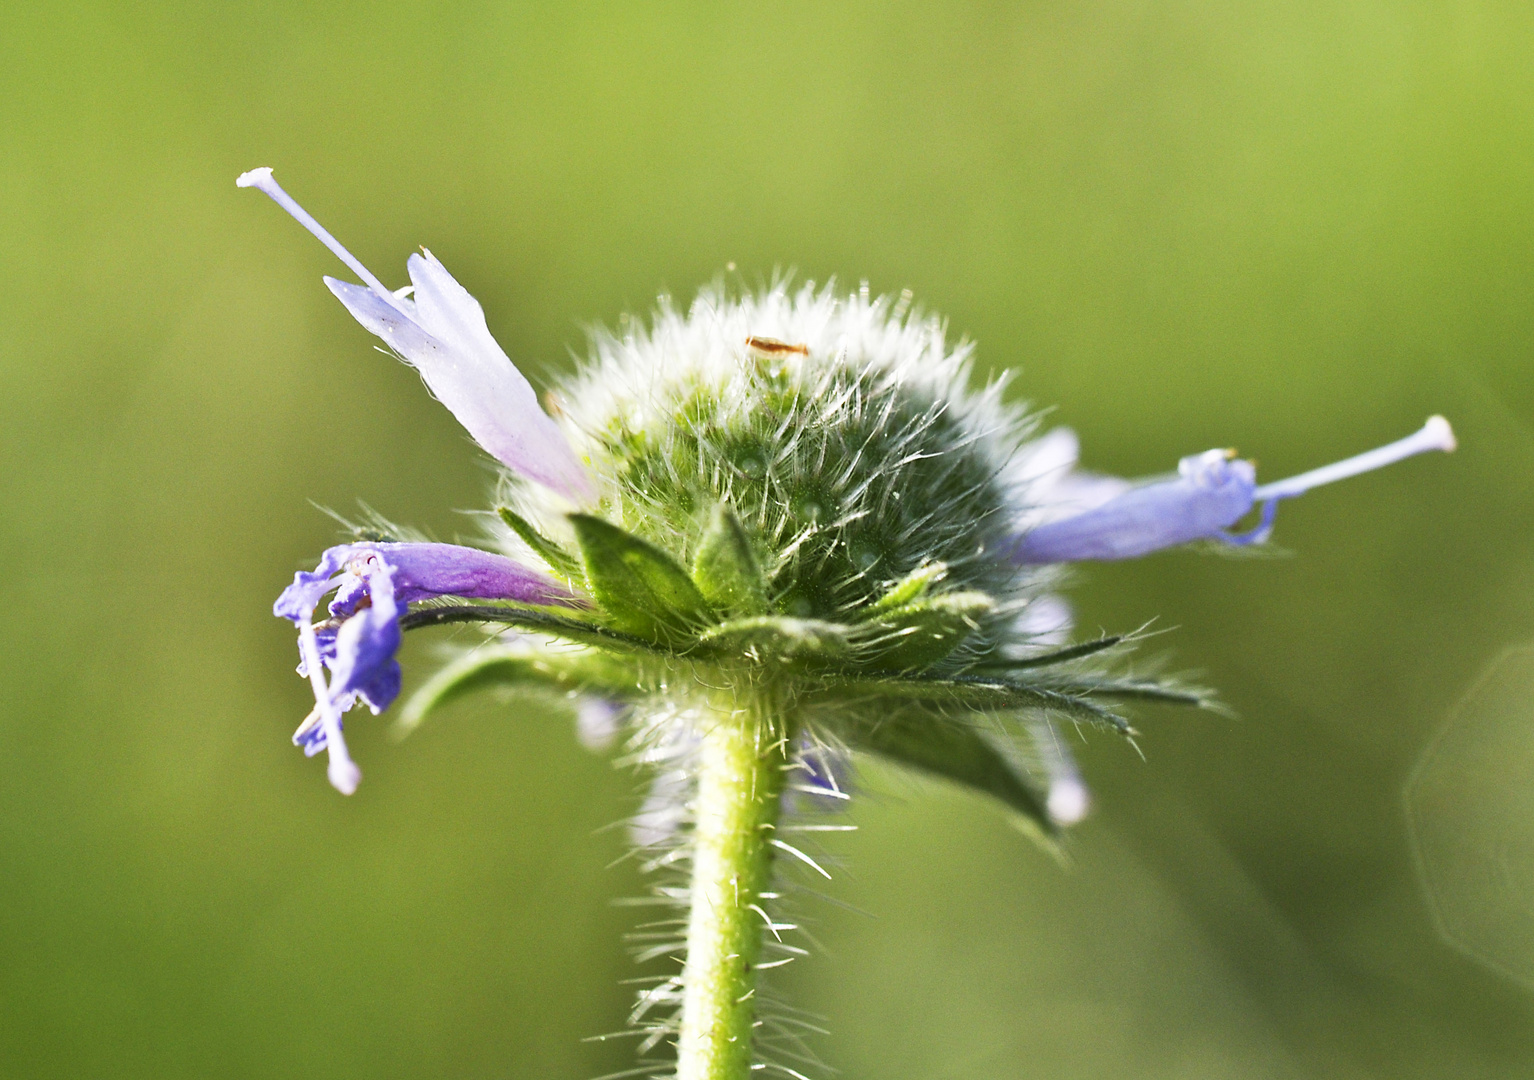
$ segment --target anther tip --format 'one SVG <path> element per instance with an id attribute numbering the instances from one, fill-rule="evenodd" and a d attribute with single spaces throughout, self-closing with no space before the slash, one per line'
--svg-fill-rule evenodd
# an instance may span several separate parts
<path id="1" fill-rule="evenodd" d="M 1451 426 L 1447 419 L 1441 415 L 1435 415 L 1428 418 L 1424 426 L 1423 431 L 1429 434 L 1435 441 L 1438 448 L 1445 452 L 1454 452 L 1457 448 L 1457 441 Z"/>
<path id="2" fill-rule="evenodd" d="M 361 778 L 361 770 L 354 762 L 333 756 L 327 768 L 327 777 L 334 788 L 343 795 L 352 795 L 359 785 Z"/>
<path id="3" fill-rule="evenodd" d="M 254 187 L 260 187 L 265 184 L 271 182 L 273 171 L 271 167 L 259 167 L 243 173 L 236 179 L 236 185 L 241 188 Z"/>

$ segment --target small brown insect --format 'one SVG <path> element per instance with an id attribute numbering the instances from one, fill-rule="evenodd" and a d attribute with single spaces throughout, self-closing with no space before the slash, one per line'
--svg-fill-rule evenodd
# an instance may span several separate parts
<path id="1" fill-rule="evenodd" d="M 779 357 L 791 354 L 808 355 L 809 351 L 808 346 L 803 344 L 791 344 L 775 339 L 767 337 L 752 336 L 746 339 L 746 344 L 748 348 L 758 355 L 766 357 Z"/>

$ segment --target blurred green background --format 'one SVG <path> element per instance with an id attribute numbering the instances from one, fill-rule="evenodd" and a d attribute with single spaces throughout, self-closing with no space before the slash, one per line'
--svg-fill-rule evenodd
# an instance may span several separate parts
<path id="1" fill-rule="evenodd" d="M 628 1067 L 628 1047 L 579 1040 L 621 1026 L 632 968 L 616 942 L 631 915 L 610 902 L 639 888 L 612 823 L 634 807 L 634 779 L 577 747 L 566 716 L 466 703 L 399 747 L 376 721 L 353 724 L 366 784 L 347 801 L 287 741 L 307 706 L 290 631 L 268 613 L 276 591 L 335 535 L 312 502 L 350 510 L 358 499 L 446 538 L 470 533 L 490 476 L 457 424 L 335 304 L 318 280 L 338 264 L 236 174 L 265 164 L 388 282 L 424 242 L 485 303 L 493 330 L 537 384 L 569 366 L 587 325 L 693 290 L 733 261 L 749 283 L 782 269 L 915 295 L 979 343 L 983 369 L 1020 368 L 1019 390 L 1081 432 L 1089 466 L 1138 476 L 1212 446 L 1239 445 L 1270 480 L 1405 434 L 1438 410 L 1456 422 L 1462 452 L 1413 462 L 1286 505 L 1277 537 L 1295 558 L 1232 561 L 1178 553 L 1082 572 L 1074 594 L 1082 630 L 1175 627 L 1151 646 L 1220 688 L 1242 719 L 1146 712 L 1143 752 L 1097 737 L 1081 750 L 1098 802 L 1060 870 L 980 803 L 941 788 L 870 774 L 835 896 L 870 914 L 816 909 L 824 952 L 791 971 L 798 1002 L 831 1018 L 819 1050 L 848 1077 L 1499 1077 L 1534 1073 L 1534 996 L 1440 937 L 1415 871 L 1401 792 L 1416 760 L 1486 662 L 1534 633 L 1534 9 L 1524 2 L 1087 2 L 696 5 L 304 4 L 44 3 L 0 7 L 0 271 L 14 312 L 0 344 L 0 547 L 10 608 L 0 636 L 0 1073 L 21 1077 L 583 1077 Z M 406 678 L 419 680 L 437 642 L 412 640 Z M 1534 761 L 1509 761 L 1507 783 L 1534 782 Z"/>

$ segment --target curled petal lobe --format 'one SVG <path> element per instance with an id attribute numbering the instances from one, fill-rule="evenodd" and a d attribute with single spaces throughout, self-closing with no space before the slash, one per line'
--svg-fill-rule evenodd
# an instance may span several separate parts
<path id="1" fill-rule="evenodd" d="M 501 555 L 456 545 L 424 543 L 357 543 L 329 548 L 313 572 L 300 572 L 274 605 L 274 614 L 297 623 L 300 637 L 301 671 L 314 685 L 317 706 L 292 739 L 310 756 L 324 749 L 331 752 L 331 781 L 346 794 L 355 788 L 361 774 L 347 757 L 339 716 L 360 701 L 377 714 L 389 707 L 400 693 L 401 671 L 396 656 L 402 637 L 399 620 L 409 603 L 444 595 L 545 604 L 573 604 L 577 597 L 553 581 Z M 317 626 L 311 621 L 315 609 L 329 591 L 336 591 L 329 607 L 330 620 Z"/>
<path id="2" fill-rule="evenodd" d="M 293 584 L 284 589 L 274 604 L 273 612 L 276 617 L 285 618 L 295 622 L 309 617 L 325 594 L 333 588 L 333 579 L 345 562 L 346 547 L 334 547 L 324 553 L 319 564 L 314 571 L 299 571 L 295 575 Z"/>
<path id="3" fill-rule="evenodd" d="M 401 682 L 400 668 L 395 656 L 403 637 L 398 622 L 400 611 L 395 597 L 394 570 L 380 556 L 366 558 L 362 567 L 369 602 L 341 624 L 335 635 L 335 654 L 331 666 L 330 692 L 334 697 L 352 696 L 364 702 L 376 714 L 387 708 L 398 695 Z"/>
<path id="4" fill-rule="evenodd" d="M 435 339 L 412 319 L 413 312 L 409 300 L 386 300 L 373 290 L 327 276 L 322 280 L 363 328 L 381 338 L 397 353 L 419 369 L 423 368 L 423 357 L 427 367 L 449 362 L 446 345 Z"/>

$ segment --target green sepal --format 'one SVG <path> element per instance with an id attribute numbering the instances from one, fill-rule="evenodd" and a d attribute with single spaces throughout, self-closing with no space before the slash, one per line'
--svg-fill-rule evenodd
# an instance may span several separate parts
<path id="1" fill-rule="evenodd" d="M 570 514 L 569 518 L 576 532 L 589 587 L 618 629 L 658 642 L 673 642 L 692 633 L 709 617 L 709 605 L 682 566 L 665 551 L 601 519 L 586 514 Z"/>
<path id="2" fill-rule="evenodd" d="M 703 633 L 699 638 L 698 650 L 705 655 L 744 656 L 759 662 L 775 659 L 785 662 L 832 664 L 842 661 L 850 652 L 849 627 L 825 621 L 781 616 L 758 616 L 727 621 Z"/>
<path id="3" fill-rule="evenodd" d="M 1029 833 L 1040 833 L 1046 838 L 1058 835 L 1058 828 L 1049 817 L 1039 793 L 982 731 L 963 721 L 935 717 L 920 708 L 875 708 L 856 711 L 842 718 L 835 728 L 850 747 L 997 799 L 1027 822 Z"/>
<path id="4" fill-rule="evenodd" d="M 449 703 L 481 689 L 496 687 L 516 687 L 559 692 L 587 690 L 620 700 L 636 695 L 644 675 L 637 665 L 595 652 L 541 653 L 523 646 L 485 646 L 465 655 L 439 670 L 405 702 L 391 731 L 401 739 L 416 729 L 432 712 Z"/>
<path id="5" fill-rule="evenodd" d="M 694 558 L 692 578 L 702 595 L 718 610 L 745 616 L 762 615 L 768 611 L 766 580 L 744 527 L 728 504 L 721 502 L 715 507 Z"/>
<path id="6" fill-rule="evenodd" d="M 811 702 L 868 704 L 879 701 L 892 712 L 907 703 L 923 703 L 935 719 L 965 711 L 992 713 L 1031 711 L 1055 712 L 1130 736 L 1137 734 L 1124 717 L 1085 696 L 1085 692 L 1009 680 L 959 675 L 948 678 L 851 676 L 826 676 L 819 688 L 805 696 Z"/>
<path id="7" fill-rule="evenodd" d="M 539 532 L 532 524 L 509 507 L 498 506 L 496 512 L 503 522 L 555 572 L 570 580 L 576 579 L 580 574 L 580 565 L 578 560 Z"/>
<path id="8" fill-rule="evenodd" d="M 988 596 L 977 592 L 954 592 L 927 598 L 882 612 L 874 623 L 882 632 L 874 641 L 870 665 L 885 670 L 897 671 L 920 670 L 945 659 L 979 628 L 977 619 L 993 611 L 996 603 Z"/>
<path id="9" fill-rule="evenodd" d="M 1039 654 L 1016 660 L 993 661 L 984 665 L 988 668 L 1012 671 L 1056 665 L 1084 658 L 1112 648 L 1125 640 L 1124 635 L 1110 635 L 1091 641 L 1061 648 L 1047 653 Z"/>
<path id="10" fill-rule="evenodd" d="M 947 564 L 940 562 L 932 562 L 923 565 L 889 587 L 884 594 L 861 613 L 862 618 L 876 618 L 887 612 L 904 607 L 923 598 L 931 587 L 947 576 Z"/>
<path id="11" fill-rule="evenodd" d="M 401 617 L 399 621 L 402 630 L 411 630 L 425 627 L 469 622 L 494 623 L 558 637 L 574 642 L 606 648 L 647 653 L 661 651 L 651 642 L 580 618 L 536 608 L 484 604 L 480 605 L 443 605 L 420 607 Z"/>
<path id="12" fill-rule="evenodd" d="M 1135 700 L 1221 711 L 1222 707 L 1212 693 L 1197 688 L 1183 687 L 1142 680 L 1118 679 L 1109 676 L 1097 677 L 1088 675 L 1077 677 L 1058 677 L 1042 679 L 1039 685 L 1052 690 L 1075 695 L 1089 695 L 1124 700 Z"/>

